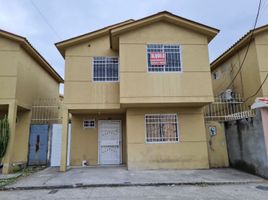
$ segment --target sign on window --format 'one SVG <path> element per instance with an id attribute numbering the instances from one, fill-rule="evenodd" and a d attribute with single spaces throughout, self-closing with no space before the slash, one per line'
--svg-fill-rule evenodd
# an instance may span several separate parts
<path id="1" fill-rule="evenodd" d="M 166 54 L 163 52 L 150 52 L 150 64 L 153 65 L 166 65 Z"/>

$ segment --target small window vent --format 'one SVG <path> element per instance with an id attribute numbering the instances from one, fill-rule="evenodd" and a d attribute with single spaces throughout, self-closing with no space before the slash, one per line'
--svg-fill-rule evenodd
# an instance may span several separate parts
<path id="1" fill-rule="evenodd" d="M 95 120 L 93 119 L 86 119 L 88 120 L 84 120 L 83 123 L 83 127 L 86 128 L 95 128 Z"/>

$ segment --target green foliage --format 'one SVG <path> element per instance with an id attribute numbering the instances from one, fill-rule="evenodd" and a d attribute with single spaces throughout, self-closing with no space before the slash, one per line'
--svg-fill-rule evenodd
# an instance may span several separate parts
<path id="1" fill-rule="evenodd" d="M 5 115 L 4 119 L 0 120 L 0 159 L 3 158 L 6 152 L 7 147 L 9 138 L 9 134 L 10 132 L 8 120 L 6 116 Z"/>

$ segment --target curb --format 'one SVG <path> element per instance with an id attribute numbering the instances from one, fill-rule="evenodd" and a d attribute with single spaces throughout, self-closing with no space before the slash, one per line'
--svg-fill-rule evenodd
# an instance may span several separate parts
<path id="1" fill-rule="evenodd" d="M 157 187 L 162 186 L 207 186 L 228 185 L 239 185 L 246 184 L 259 183 L 263 183 L 267 181 L 250 181 L 244 182 L 246 181 L 242 181 L 240 182 L 191 182 L 163 183 L 126 183 L 106 184 L 83 184 L 63 185 L 57 185 L 43 186 L 15 187 L 8 187 L 0 188 L 0 191 L 4 191 L 25 190 L 44 190 L 61 189 L 65 189 L 84 188 L 89 188 L 110 187 L 128 187 L 149 186 L 153 186 Z"/>

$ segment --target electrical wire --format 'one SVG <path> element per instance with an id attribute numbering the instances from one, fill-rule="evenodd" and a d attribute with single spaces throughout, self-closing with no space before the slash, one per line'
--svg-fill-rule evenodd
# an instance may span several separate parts
<path id="1" fill-rule="evenodd" d="M 248 45 L 246 51 L 245 55 L 239 68 L 237 72 L 234 77 L 226 88 L 225 90 L 229 89 L 230 87 L 231 86 L 232 86 L 235 80 L 239 74 L 242 69 L 243 66 L 246 59 L 247 55 L 248 54 L 250 45 L 253 38 L 254 32 L 255 29 L 258 21 L 259 16 L 262 3 L 262 0 L 260 0 L 259 3 L 257 13 L 254 24 L 254 28 L 250 31 L 251 33 Z"/>
<path id="2" fill-rule="evenodd" d="M 253 97 L 256 96 L 261 89 L 264 84 L 266 81 L 268 77 L 268 73 L 267 72 L 265 79 L 263 81 L 260 86 L 255 93 L 248 97 L 244 100 L 244 104 L 246 102 Z"/>
<path id="3" fill-rule="evenodd" d="M 61 37 L 60 36 L 54 28 L 49 22 L 45 16 L 43 14 L 36 4 L 31 0 L 30 1 L 33 6 L 37 11 L 45 22 L 55 35 L 57 38 L 61 40 Z"/>

